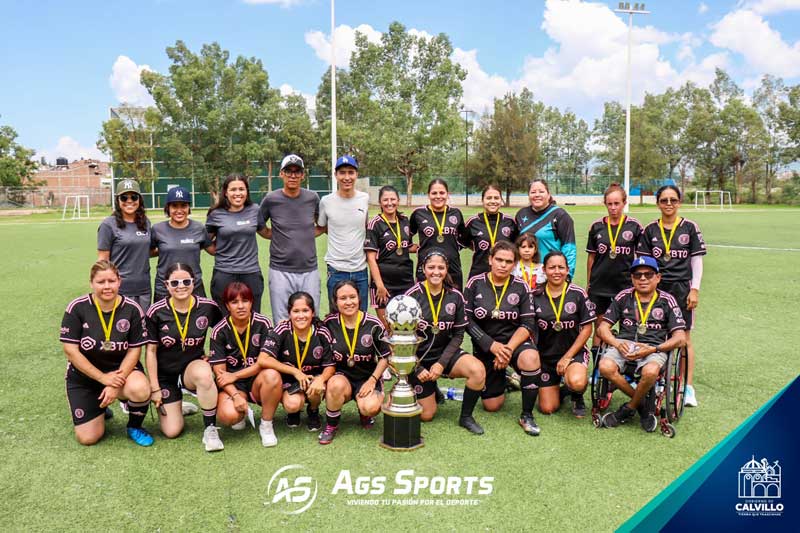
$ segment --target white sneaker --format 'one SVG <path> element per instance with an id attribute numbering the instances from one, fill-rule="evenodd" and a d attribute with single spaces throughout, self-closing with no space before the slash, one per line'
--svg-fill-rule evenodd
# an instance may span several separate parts
<path id="1" fill-rule="evenodd" d="M 203 434 L 202 441 L 205 446 L 205 451 L 210 452 L 219 451 L 224 449 L 224 445 L 219 436 L 218 429 L 215 425 L 211 425 L 206 427 Z"/>
<path id="2" fill-rule="evenodd" d="M 684 397 L 684 405 L 691 407 L 698 407 L 698 400 L 697 402 L 695 391 L 692 385 L 687 384 Z"/>
<path id="3" fill-rule="evenodd" d="M 238 431 L 244 430 L 246 427 L 246 421 L 247 423 L 246 417 L 243 417 L 242 420 L 236 423 L 231 426 L 231 429 Z"/>
<path id="4" fill-rule="evenodd" d="M 184 401 L 182 401 L 182 412 L 183 416 L 187 416 L 195 414 L 199 412 L 199 407 L 193 403 Z"/>
<path id="5" fill-rule="evenodd" d="M 121 411 L 125 414 L 129 414 L 129 410 L 128 406 L 127 401 L 122 401 L 122 399 L 119 403 Z"/>
<path id="6" fill-rule="evenodd" d="M 272 421 L 268 421 L 262 420 L 259 427 L 259 433 L 261 437 L 263 447 L 271 447 L 276 446 L 278 441 L 276 436 L 274 432 L 273 425 Z"/>

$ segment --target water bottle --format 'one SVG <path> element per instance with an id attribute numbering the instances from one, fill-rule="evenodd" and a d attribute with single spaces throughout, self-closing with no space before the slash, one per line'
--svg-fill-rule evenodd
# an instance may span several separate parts
<path id="1" fill-rule="evenodd" d="M 445 388 L 440 387 L 440 390 L 444 397 L 448 400 L 463 401 L 463 395 L 464 391 L 460 388 L 451 387 Z"/>

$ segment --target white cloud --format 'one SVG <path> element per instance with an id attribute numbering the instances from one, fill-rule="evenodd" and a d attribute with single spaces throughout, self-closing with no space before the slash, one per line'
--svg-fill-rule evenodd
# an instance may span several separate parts
<path id="1" fill-rule="evenodd" d="M 477 58 L 477 50 L 466 51 L 456 47 L 453 54 L 453 60 L 461 65 L 467 72 L 466 78 L 462 84 L 463 88 L 463 99 L 464 107 L 481 114 L 492 110 L 494 98 L 505 95 L 512 90 L 511 83 L 501 76 L 488 74 L 481 68 Z"/>
<path id="2" fill-rule="evenodd" d="M 96 159 L 104 161 L 109 160 L 109 156 L 105 155 L 94 146 L 88 147 L 81 146 L 77 140 L 69 136 L 63 136 L 58 139 L 56 146 L 52 148 L 37 150 L 36 157 L 37 161 L 42 155 L 49 163 L 54 164 L 57 157 L 65 157 L 71 162 L 82 158 L 87 159 Z"/>
<path id="3" fill-rule="evenodd" d="M 335 28 L 335 58 L 337 67 L 348 67 L 352 53 L 355 49 L 356 31 L 365 34 L 370 42 L 379 43 L 382 34 L 367 24 L 362 24 L 355 28 L 345 25 L 341 25 Z M 315 52 L 317 57 L 327 64 L 330 64 L 331 49 L 331 43 L 330 36 L 320 31 L 310 31 L 305 33 L 305 41 Z"/>
<path id="4" fill-rule="evenodd" d="M 299 4 L 303 3 L 303 0 L 244 0 L 245 3 L 255 5 L 278 5 L 283 8 L 289 8 Z"/>
<path id="5" fill-rule="evenodd" d="M 140 82 L 140 75 L 143 70 L 153 70 L 147 65 L 138 65 L 127 56 L 119 55 L 112 68 L 112 72 L 109 78 L 109 82 L 117 100 L 121 103 L 126 103 L 135 106 L 150 106 L 154 105 L 154 101 L 146 89 Z"/>
<path id="6" fill-rule="evenodd" d="M 701 2 L 698 6 L 698 11 L 697 9 L 698 14 L 704 14 L 709 11 L 709 7 L 705 2 Z"/>
<path id="7" fill-rule="evenodd" d="M 280 96 L 286 96 L 292 94 L 297 94 L 301 96 L 305 99 L 306 103 L 307 111 L 312 118 L 316 109 L 316 98 L 313 94 L 304 93 L 298 90 L 294 89 L 291 85 L 287 84 L 282 84 L 279 88 Z"/>
<path id="8" fill-rule="evenodd" d="M 739 10 L 730 13 L 712 27 L 713 32 L 709 40 L 717 47 L 729 49 L 742 55 L 748 64 L 759 72 L 789 78 L 800 75 L 800 42 L 790 44 L 784 41 L 780 33 L 772 28 L 759 14 L 749 10 Z M 746 39 L 741 38 L 746 35 Z"/>
<path id="9" fill-rule="evenodd" d="M 788 11 L 800 10 L 800 0 L 748 0 L 744 1 L 740 1 L 739 4 L 741 8 L 750 10 L 758 14 L 767 15 Z"/>

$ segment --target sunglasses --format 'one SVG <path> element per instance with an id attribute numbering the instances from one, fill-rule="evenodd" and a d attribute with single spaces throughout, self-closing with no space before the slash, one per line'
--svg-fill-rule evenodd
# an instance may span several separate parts
<path id="1" fill-rule="evenodd" d="M 129 201 L 134 202 L 139 201 L 140 197 L 140 195 L 136 194 L 120 194 L 119 199 L 123 202 L 127 202 Z"/>
<path id="2" fill-rule="evenodd" d="M 656 274 L 656 272 L 650 271 L 645 271 L 643 272 L 635 272 L 631 273 L 631 277 L 634 279 L 645 279 L 649 280 L 653 279 Z"/>
<path id="3" fill-rule="evenodd" d="M 663 198 L 658 200 L 659 204 L 665 205 L 678 204 L 680 203 L 680 199 L 674 198 Z"/>
<path id="4" fill-rule="evenodd" d="M 193 284 L 193 279 L 189 278 L 190 279 L 175 279 L 166 281 L 167 286 L 171 288 L 177 288 L 181 286 L 188 287 Z"/>

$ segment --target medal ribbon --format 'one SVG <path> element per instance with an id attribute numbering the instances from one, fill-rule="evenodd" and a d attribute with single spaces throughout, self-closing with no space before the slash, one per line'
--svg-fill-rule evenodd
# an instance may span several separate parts
<path id="1" fill-rule="evenodd" d="M 243 344 L 241 339 L 231 317 L 228 318 L 228 319 L 234 334 L 236 342 L 239 348 L 242 355 L 243 363 L 243 368 L 247 366 L 247 352 L 244 347 L 245 346 L 249 347 L 250 339 L 251 320 L 248 320 L 248 323 L 245 334 L 245 342 L 243 346 Z"/>
<path id="2" fill-rule="evenodd" d="M 484 210 L 483 216 L 487 229 L 487 233 L 489 234 L 491 247 L 493 247 L 495 243 L 498 230 L 499 226 L 499 222 L 501 218 L 501 214 L 497 212 L 497 219 L 495 224 L 494 231 L 491 230 L 486 212 Z"/>
<path id="3" fill-rule="evenodd" d="M 441 223 L 437 218 L 435 212 L 432 207 L 433 206 L 428 206 L 428 207 L 438 231 L 439 236 L 443 236 L 443 230 L 445 223 L 446 214 L 447 210 L 443 212 Z"/>
<path id="4" fill-rule="evenodd" d="M 644 325 L 646 326 L 648 318 L 655 301 L 658 299 L 658 293 L 659 292 L 655 291 L 647 307 L 646 311 L 642 311 L 642 306 L 640 301 L 638 293 L 634 291 L 640 319 L 640 325 Z"/>
<path id="5" fill-rule="evenodd" d="M 188 329 L 191 312 L 194 304 L 194 297 L 190 297 L 190 303 L 185 322 L 182 327 L 176 310 L 173 302 L 173 298 L 170 298 L 169 302 L 172 310 L 176 325 L 177 329 L 178 329 L 182 345 L 183 346 L 188 333 Z"/>
<path id="6" fill-rule="evenodd" d="M 96 298 L 93 297 L 94 302 L 97 313 L 102 327 L 106 342 L 110 342 L 110 338 L 116 310 L 118 306 L 119 300 L 118 296 L 115 300 L 114 306 L 111 313 L 110 319 L 108 323 L 106 323 L 103 317 L 103 313 Z"/>
<path id="7" fill-rule="evenodd" d="M 673 225 L 670 231 L 668 240 L 664 230 L 662 217 L 660 218 L 658 223 L 660 231 L 661 236 L 664 243 L 667 257 L 670 257 L 671 242 L 677 227 L 682 222 L 683 218 L 679 218 Z"/>
<path id="8" fill-rule="evenodd" d="M 620 219 L 617 229 L 616 234 L 612 235 L 611 225 L 610 221 L 610 217 L 607 217 L 607 227 L 610 244 L 612 253 L 616 251 L 616 242 L 625 220 L 625 215 L 623 214 Z M 662 236 L 663 234 L 663 228 L 662 230 Z"/>
<path id="9" fill-rule="evenodd" d="M 440 295 L 438 305 L 434 306 L 432 297 L 429 289 L 427 279 L 424 284 L 426 292 L 427 297 L 431 311 L 432 315 L 433 325 L 438 328 L 438 319 L 440 312 L 443 300 L 444 294 L 444 287 Z"/>
<path id="10" fill-rule="evenodd" d="M 347 347 L 349 351 L 349 355 L 348 359 L 352 359 L 354 355 L 357 342 L 358 338 L 358 332 L 361 320 L 362 320 L 362 313 L 363 312 L 359 311 L 357 317 L 357 322 L 354 331 L 353 338 L 351 343 L 343 318 L 340 313 L 340 324 L 345 338 L 345 342 Z"/>
<path id="11" fill-rule="evenodd" d="M 383 214 L 380 214 L 381 217 L 387 225 L 389 229 L 392 234 L 396 239 L 397 243 L 397 249 L 402 251 L 402 247 L 401 230 L 399 222 L 399 217 L 396 216 L 396 232 L 389 222 Z"/>
<path id="12" fill-rule="evenodd" d="M 488 276 L 489 281 L 494 293 L 496 304 L 495 309 L 499 309 L 502 301 L 507 289 L 511 276 L 506 279 L 499 297 L 498 296 L 497 292 L 491 273 L 489 273 Z"/>
<path id="13" fill-rule="evenodd" d="M 521 260 L 519 263 L 520 270 L 522 274 L 523 279 L 529 287 L 533 288 L 536 280 L 536 276 L 534 270 L 534 266 L 532 262 L 530 269 L 531 271 L 529 276 L 526 267 Z"/>
<path id="14" fill-rule="evenodd" d="M 308 350 L 313 329 L 313 325 L 309 329 L 305 342 L 305 346 L 301 356 L 299 348 L 299 343 L 298 338 L 293 327 L 292 333 L 294 344 L 298 369 L 302 369 L 302 365 L 307 355 Z"/>
<path id="15" fill-rule="evenodd" d="M 554 301 L 548 287 L 545 287 L 545 291 L 548 297 L 551 307 L 555 314 L 556 322 L 560 322 L 560 316 L 562 312 L 564 304 L 567 285 L 568 284 L 564 283 L 560 297 L 560 302 L 557 310 Z"/>

